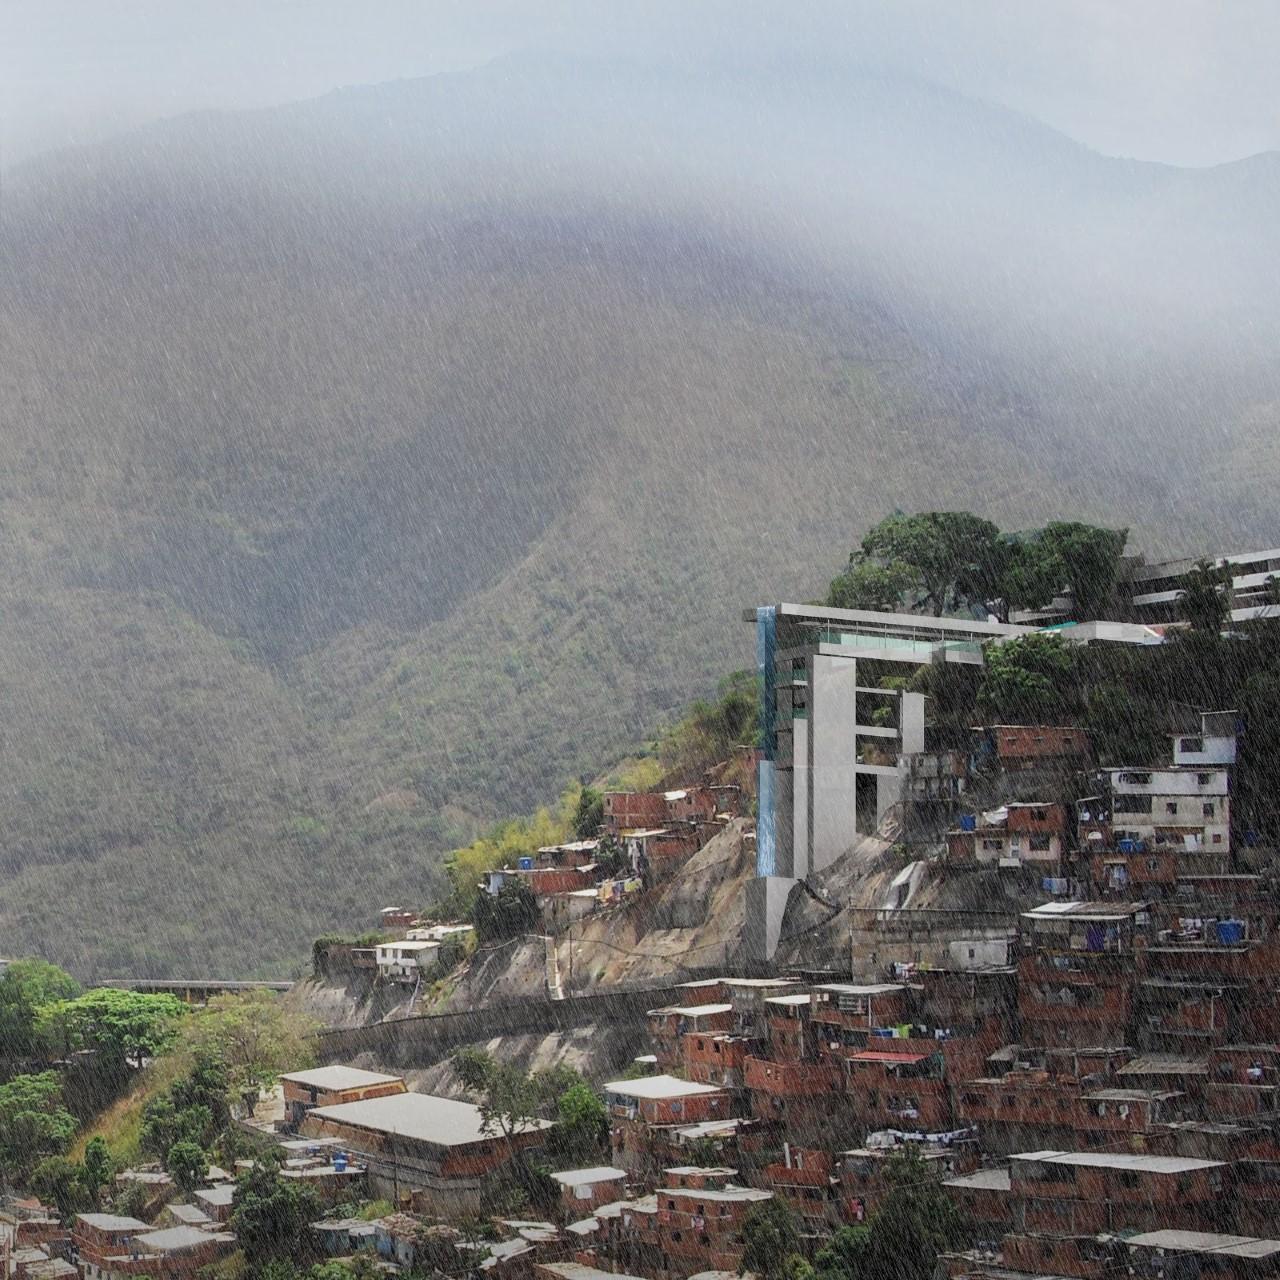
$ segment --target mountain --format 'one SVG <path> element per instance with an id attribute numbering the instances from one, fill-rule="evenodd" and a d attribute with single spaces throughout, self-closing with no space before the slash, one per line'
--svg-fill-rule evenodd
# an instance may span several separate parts
<path id="1" fill-rule="evenodd" d="M 1149 549 L 1196 551 L 1230 543 L 1275 545 L 1277 370 L 1280 165 L 1274 155 L 1202 172 L 1107 159 L 1010 112 L 913 81 L 824 77 L 781 65 L 763 82 L 527 55 L 469 73 L 351 90 L 271 111 L 184 116 L 90 148 L 45 156 L 15 169 L 4 194 L 0 470 L 0 930 L 6 952 L 40 951 L 86 974 L 280 973 L 301 962 L 314 933 L 365 922 L 387 901 L 425 901 L 439 883 L 439 853 L 486 821 L 549 799 L 568 778 L 592 773 L 752 653 L 742 606 L 818 593 L 866 525 L 893 508 L 970 507 L 1019 528 L 1062 515 L 1131 526 Z"/>

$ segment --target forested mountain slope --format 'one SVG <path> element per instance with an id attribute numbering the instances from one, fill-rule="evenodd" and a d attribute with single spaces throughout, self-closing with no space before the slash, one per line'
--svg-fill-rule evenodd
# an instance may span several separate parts
<path id="1" fill-rule="evenodd" d="M 1224 541 L 1273 543 L 1275 380 L 1276 157 L 1195 173 L 1104 159 L 1021 117 L 910 82 L 817 83 L 780 72 L 764 96 L 648 69 L 521 58 L 468 74 L 355 90 L 268 112 L 184 117 L 93 148 L 41 158 L 15 170 L 4 195 L 0 481 L 0 939 L 92 972 L 264 974 L 300 963 L 313 933 L 367 919 L 388 899 L 425 900 L 438 880 L 438 854 L 487 817 L 523 810 L 573 775 L 593 772 L 751 652 L 742 605 L 817 593 L 865 526 L 890 509 L 965 506 L 1015 527 L 1062 515 L 1136 527 L 1145 546 L 1192 551 Z"/>

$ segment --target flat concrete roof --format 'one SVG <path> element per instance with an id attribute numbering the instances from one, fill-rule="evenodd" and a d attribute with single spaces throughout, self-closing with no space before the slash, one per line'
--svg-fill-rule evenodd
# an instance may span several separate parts
<path id="1" fill-rule="evenodd" d="M 308 1070 L 281 1074 L 280 1080 L 326 1091 L 342 1091 L 404 1081 L 400 1076 L 369 1071 L 349 1066 L 336 1064 Z"/>
<path id="2" fill-rule="evenodd" d="M 501 1135 L 495 1130 L 486 1130 L 480 1109 L 472 1104 L 429 1094 L 409 1092 L 317 1108 L 310 1113 L 329 1121 L 375 1132 L 446 1147 L 461 1146 L 493 1139 Z M 551 1127 L 551 1121 L 537 1120 L 522 1126 L 517 1132 L 530 1132 Z"/>
<path id="3" fill-rule="evenodd" d="M 133 1237 L 133 1245 L 149 1252 L 170 1253 L 198 1247 L 208 1244 L 212 1240 L 230 1241 L 233 1237 L 227 1233 L 216 1234 L 188 1225 L 181 1225 L 170 1228 L 151 1231 Z"/>
<path id="4" fill-rule="evenodd" d="M 697 1017 L 732 1012 L 733 1008 L 732 1004 L 726 1003 L 718 1003 L 692 1006 L 669 1006 L 648 1011 L 648 1016 L 654 1016 L 676 1014 L 686 1017 Z"/>
<path id="5" fill-rule="evenodd" d="M 954 1188 L 1008 1193 L 1011 1188 L 1010 1170 L 1002 1168 L 1000 1169 L 981 1169 L 972 1173 L 943 1181 L 942 1185 Z"/>
<path id="6" fill-rule="evenodd" d="M 551 1173 L 551 1177 L 563 1185 L 576 1186 L 616 1180 L 626 1176 L 625 1171 L 611 1166 L 603 1166 L 583 1169 L 555 1172 Z"/>
<path id="7" fill-rule="evenodd" d="M 832 983 L 816 985 L 815 991 L 823 991 L 832 993 L 866 997 L 887 994 L 905 990 L 905 984 L 858 984 Z"/>
<path id="8" fill-rule="evenodd" d="M 1243 1258 L 1265 1258 L 1280 1253 L 1280 1241 L 1267 1239 L 1172 1229 L 1167 1229 L 1126 1237 L 1124 1244 L 1195 1253 L 1212 1253 Z"/>
<path id="9" fill-rule="evenodd" d="M 1016 1161 L 1059 1164 L 1076 1167 L 1091 1167 L 1160 1174 L 1178 1174 L 1223 1167 L 1225 1162 L 1178 1157 L 1097 1152 L 1072 1152 L 1045 1150 L 1036 1152 L 1012 1154 L 1009 1159 Z"/>
<path id="10" fill-rule="evenodd" d="M 197 1189 L 192 1194 L 205 1204 L 216 1206 L 231 1205 L 235 1189 L 234 1184 L 226 1183 L 215 1186 Z"/>
<path id="11" fill-rule="evenodd" d="M 1207 1058 L 1189 1057 L 1173 1054 L 1148 1054 L 1136 1057 L 1116 1070 L 1116 1075 L 1123 1076 L 1168 1075 L 1208 1075 Z"/>
<path id="12" fill-rule="evenodd" d="M 719 1087 L 695 1082 L 686 1081 L 670 1075 L 660 1075 L 608 1082 L 604 1086 L 605 1090 L 611 1093 L 651 1100 L 659 1100 L 722 1092 Z"/>
<path id="13" fill-rule="evenodd" d="M 549 1262 L 537 1264 L 540 1269 L 559 1277 L 563 1280 L 639 1280 L 639 1278 L 622 1273 L 611 1272 L 572 1261 Z"/>
<path id="14" fill-rule="evenodd" d="M 132 1217 L 106 1213 L 83 1213 L 77 1215 L 77 1220 L 96 1229 L 109 1232 L 122 1231 L 150 1231 L 149 1224 Z"/>
<path id="15" fill-rule="evenodd" d="M 826 622 L 842 625 L 872 624 L 888 628 L 898 628 L 916 631 L 934 631 L 956 635 L 971 635 L 987 637 L 1015 637 L 1039 632 L 1038 627 L 980 621 L 976 619 L 865 610 L 849 610 L 824 606 L 781 603 L 775 608 L 779 620 Z M 753 610 L 745 619 L 754 622 L 755 615 Z"/>

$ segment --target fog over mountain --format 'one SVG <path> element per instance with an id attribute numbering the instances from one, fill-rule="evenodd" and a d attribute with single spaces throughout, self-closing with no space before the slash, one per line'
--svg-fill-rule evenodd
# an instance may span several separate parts
<path id="1" fill-rule="evenodd" d="M 566 779 L 596 770 L 750 654 L 740 609 L 762 599 L 815 595 L 867 525 L 893 508 L 969 507 L 1018 528 L 1063 515 L 1130 527 L 1148 550 L 1188 551 L 1277 542 L 1271 494 L 1279 477 L 1280 155 L 1271 152 L 1200 170 L 1109 158 L 1022 114 L 886 68 L 822 72 L 783 49 L 765 73 L 582 54 L 512 53 L 478 69 L 333 92 L 289 106 L 189 114 L 17 164 L 6 179 L 0 461 L 0 760 L 0 935 L 90 972 L 285 971 L 323 927 L 373 914 L 385 895 L 430 897 L 441 851 L 485 820 L 549 799 Z"/>

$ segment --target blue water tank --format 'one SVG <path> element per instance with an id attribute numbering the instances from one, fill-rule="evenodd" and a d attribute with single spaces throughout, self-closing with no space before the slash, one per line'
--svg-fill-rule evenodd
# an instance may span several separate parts
<path id="1" fill-rule="evenodd" d="M 347 1169 L 348 1160 L 347 1153 L 339 1151 L 333 1156 L 333 1166 L 336 1171 L 343 1172 Z"/>
<path id="2" fill-rule="evenodd" d="M 518 858 L 517 863 L 518 869 L 524 871 L 532 870 L 534 866 L 534 859 L 530 856 L 523 856 Z"/>
<path id="3" fill-rule="evenodd" d="M 1117 845 L 1118 851 L 1125 854 L 1134 854 L 1137 850 L 1137 843 L 1132 839 L 1125 838 L 1118 840 Z"/>
<path id="4" fill-rule="evenodd" d="M 959 820 L 959 824 L 960 830 L 967 832 L 972 832 L 976 831 L 976 814 L 961 814 Z"/>
<path id="5" fill-rule="evenodd" d="M 1245 925 L 1243 921 L 1235 920 L 1219 920 L 1216 925 L 1217 938 L 1220 945 L 1236 945 L 1244 941 Z"/>

